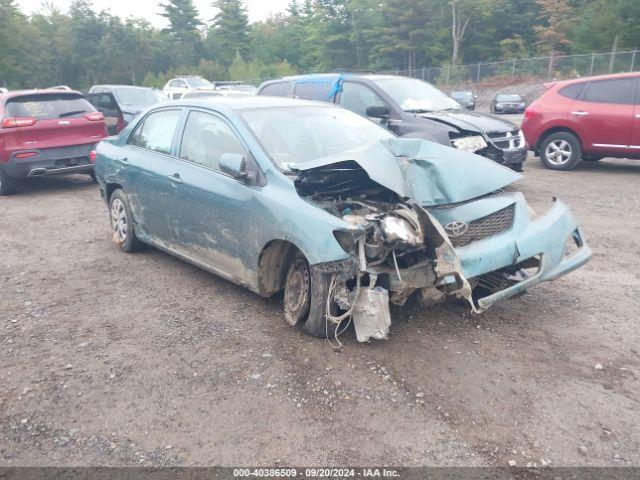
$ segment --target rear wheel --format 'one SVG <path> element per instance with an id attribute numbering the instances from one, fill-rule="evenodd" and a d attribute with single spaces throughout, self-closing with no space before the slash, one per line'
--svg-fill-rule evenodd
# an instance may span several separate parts
<path id="1" fill-rule="evenodd" d="M 0 165 L 0 195 L 3 196 L 9 195 L 15 193 L 16 189 L 16 181 L 5 173 Z"/>
<path id="2" fill-rule="evenodd" d="M 333 338 L 338 325 L 327 321 L 326 317 L 327 305 L 332 275 L 317 271 L 310 267 L 302 254 L 297 252 L 290 263 L 285 280 L 284 297 L 283 305 L 285 319 L 291 325 L 297 326 L 310 335 L 321 338 Z M 338 306 L 333 303 L 329 306 L 333 315 L 338 314 Z"/>
<path id="3" fill-rule="evenodd" d="M 580 162 L 581 156 L 581 146 L 577 137 L 571 133 L 565 132 L 556 132 L 546 137 L 543 142 L 540 148 L 540 156 L 545 166 L 550 169 L 566 171 L 574 168 Z"/>
<path id="4" fill-rule="evenodd" d="M 110 221 L 112 229 L 113 241 L 122 250 L 126 252 L 132 252 L 140 249 L 143 245 L 141 241 L 136 237 L 133 225 L 133 219 L 130 208 L 128 198 L 122 189 L 117 189 L 112 194 L 109 201 L 110 213 Z"/>
<path id="5" fill-rule="evenodd" d="M 93 183 L 97 183 L 97 179 L 94 171 L 92 170 L 91 170 L 88 175 Z"/>

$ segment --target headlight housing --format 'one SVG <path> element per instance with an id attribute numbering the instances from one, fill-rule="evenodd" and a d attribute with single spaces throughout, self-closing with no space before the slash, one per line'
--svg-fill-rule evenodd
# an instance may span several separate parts
<path id="1" fill-rule="evenodd" d="M 501 103 L 497 103 L 496 106 L 498 108 L 502 108 L 504 105 Z"/>
<path id="2" fill-rule="evenodd" d="M 471 136 L 459 138 L 452 141 L 453 146 L 457 149 L 470 152 L 474 152 L 482 149 L 488 146 L 483 136 L 477 135 L 475 136 Z"/>

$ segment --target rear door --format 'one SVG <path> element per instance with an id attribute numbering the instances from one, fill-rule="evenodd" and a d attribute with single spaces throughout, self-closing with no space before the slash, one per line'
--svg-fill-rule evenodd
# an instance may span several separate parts
<path id="1" fill-rule="evenodd" d="M 603 153 L 612 152 L 621 155 L 628 152 L 631 139 L 632 127 L 632 122 L 634 114 L 634 100 L 635 78 L 617 78 L 615 79 L 599 80 L 590 82 L 582 93 L 581 97 L 573 102 L 569 110 L 569 115 L 583 133 L 582 141 L 584 148 L 590 151 Z"/>
<path id="2" fill-rule="evenodd" d="M 633 121 L 632 134 L 630 144 L 630 150 L 632 155 L 636 157 L 640 155 L 640 77 L 636 77 L 636 87 L 634 107 L 634 114 Z"/>
<path id="3" fill-rule="evenodd" d="M 168 108 L 151 112 L 138 124 L 125 145 L 122 158 L 118 159 L 121 163 L 126 192 L 129 196 L 135 219 L 143 234 L 162 246 L 170 247 L 174 238 L 173 231 L 169 222 L 169 210 L 176 207 L 170 203 L 174 189 L 174 185 L 169 177 L 174 173 L 177 160 L 173 155 L 178 123 L 183 110 L 179 108 Z"/>
<path id="4" fill-rule="evenodd" d="M 120 132 L 124 127 L 124 121 L 123 116 L 114 96 L 111 92 L 102 92 L 100 93 L 91 93 L 87 94 L 87 98 L 94 106 L 98 111 L 102 112 L 105 118 L 105 122 L 109 135 L 114 135 Z"/>
<path id="5" fill-rule="evenodd" d="M 97 112 L 95 108 L 80 94 L 73 92 L 59 92 L 54 93 L 36 93 L 9 98 L 5 106 L 5 117 L 14 118 L 31 118 L 36 122 L 31 126 L 16 128 L 10 138 L 11 145 L 6 145 L 14 150 L 31 149 L 43 149 L 84 145 L 88 148 L 106 136 L 105 125 L 103 119 L 89 114 Z M 88 155 L 88 151 L 79 156 Z"/>

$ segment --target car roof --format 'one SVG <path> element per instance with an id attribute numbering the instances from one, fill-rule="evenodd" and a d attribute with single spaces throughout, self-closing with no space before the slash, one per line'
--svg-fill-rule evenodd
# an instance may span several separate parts
<path id="1" fill-rule="evenodd" d="M 640 77 L 640 72 L 625 72 L 623 73 L 609 74 L 593 76 L 564 80 L 556 81 L 551 81 L 545 85 L 558 85 L 562 86 L 571 84 L 575 83 L 591 81 L 598 80 L 602 80 L 624 78 L 635 78 Z"/>
<path id="2" fill-rule="evenodd" d="M 365 74 L 344 72 L 346 73 L 328 73 L 310 74 L 287 76 L 265 82 L 265 84 L 286 81 L 318 80 L 329 80 L 336 79 L 340 77 L 347 78 L 354 78 L 370 80 L 372 81 L 379 80 L 405 78 L 411 78 L 396 75 L 374 74 Z"/>
<path id="3" fill-rule="evenodd" d="M 91 86 L 91 90 L 98 90 L 102 89 L 106 90 L 113 89 L 118 89 L 125 88 L 138 89 L 153 90 L 149 87 L 139 86 L 132 85 L 118 84 L 102 84 L 98 85 Z"/>
<path id="4" fill-rule="evenodd" d="M 278 108 L 298 106 L 312 106 L 331 107 L 332 105 L 325 102 L 320 102 L 295 99 L 283 97 L 259 96 L 252 95 L 236 97 L 221 96 L 201 99 L 195 98 L 184 100 L 177 100 L 160 104 L 164 106 L 173 105 L 212 107 L 221 107 L 236 111 L 260 108 Z"/>
<path id="5" fill-rule="evenodd" d="M 68 90 L 46 89 L 29 89 L 27 90 L 16 90 L 10 91 L 6 93 L 0 93 L 0 100 L 5 101 L 14 98 L 28 95 L 39 94 L 50 94 L 65 95 L 76 94 L 80 96 L 83 96 L 81 92 L 74 90 Z"/>

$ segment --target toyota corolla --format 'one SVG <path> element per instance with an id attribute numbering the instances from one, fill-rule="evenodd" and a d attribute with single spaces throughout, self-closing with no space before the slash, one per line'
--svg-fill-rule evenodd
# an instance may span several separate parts
<path id="1" fill-rule="evenodd" d="M 555 279 L 586 263 L 592 255 L 579 224 L 564 203 L 554 199 L 549 211 L 539 217 L 527 204 L 522 194 L 509 186 L 522 176 L 480 156 L 420 139 L 401 139 L 370 121 L 339 106 L 273 97 L 193 100 L 160 104 L 144 112 L 118 136 L 101 141 L 94 154 L 96 176 L 110 213 L 113 241 L 127 253 L 149 244 L 268 297 L 283 291 L 284 318 L 313 336 L 335 336 L 352 320 L 358 341 L 386 338 L 391 324 L 389 303 L 402 305 L 413 295 L 425 307 L 456 298 L 466 300 L 473 311 L 480 312 L 499 300 L 517 295 L 541 282 Z"/>

